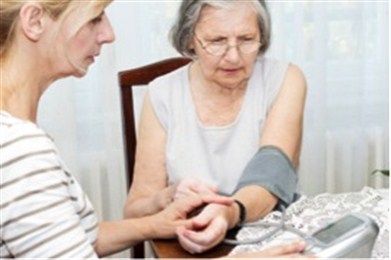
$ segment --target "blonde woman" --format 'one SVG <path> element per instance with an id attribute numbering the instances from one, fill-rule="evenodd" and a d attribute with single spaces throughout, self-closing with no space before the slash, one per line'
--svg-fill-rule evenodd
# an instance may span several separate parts
<path id="1" fill-rule="evenodd" d="M 186 214 L 195 207 L 206 201 L 215 201 L 229 204 L 231 200 L 224 198 L 195 196 L 177 203 L 163 212 L 149 217 L 112 222 L 98 223 L 93 207 L 77 182 L 59 156 L 53 140 L 36 124 L 38 104 L 43 93 L 55 80 L 68 76 L 83 77 L 103 46 L 114 41 L 113 31 L 103 9 L 112 1 L 107 0 L 93 1 L 64 1 L 2 1 L 0 9 L 1 19 L 0 51 L 1 67 L 1 104 L 0 123 L 1 141 L 0 145 L 1 157 L 0 161 L 1 183 L 0 258 L 93 258 L 105 256 L 130 247 L 137 242 L 147 239 L 173 237 L 176 227 L 191 225 L 191 220 L 185 220 Z"/>

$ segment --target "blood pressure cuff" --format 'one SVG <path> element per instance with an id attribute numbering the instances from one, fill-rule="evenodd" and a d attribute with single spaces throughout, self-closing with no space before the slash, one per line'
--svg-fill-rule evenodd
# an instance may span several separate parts
<path id="1" fill-rule="evenodd" d="M 286 207 L 294 201 L 297 184 L 297 174 L 291 162 L 285 153 L 279 148 L 272 146 L 265 146 L 260 148 L 246 166 L 237 186 L 237 190 L 250 185 L 259 185 L 275 195 L 279 200 L 278 208 L 280 206 Z"/>

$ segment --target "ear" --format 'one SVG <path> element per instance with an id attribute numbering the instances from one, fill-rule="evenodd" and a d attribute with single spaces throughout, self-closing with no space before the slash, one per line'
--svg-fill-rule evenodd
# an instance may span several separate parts
<path id="1" fill-rule="evenodd" d="M 29 2 L 22 6 L 22 7 L 19 14 L 20 16 L 21 28 L 23 32 L 26 37 L 33 41 L 38 41 L 41 35 L 44 30 L 44 19 L 45 11 L 42 6 L 37 3 L 31 2 Z"/>

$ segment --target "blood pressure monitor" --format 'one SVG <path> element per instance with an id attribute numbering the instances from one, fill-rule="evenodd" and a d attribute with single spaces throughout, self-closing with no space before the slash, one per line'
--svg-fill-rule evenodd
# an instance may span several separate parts
<path id="1" fill-rule="evenodd" d="M 284 220 L 285 212 L 284 210 L 280 223 L 276 224 L 268 223 L 247 223 L 243 227 L 252 226 L 275 227 L 272 231 L 259 237 L 248 239 L 239 239 L 227 237 L 224 241 L 227 244 L 233 245 L 254 244 L 273 238 L 280 232 L 285 231 L 293 233 L 297 235 L 306 241 L 307 246 L 303 254 L 308 255 L 313 255 L 324 258 L 369 258 L 379 231 L 377 224 L 369 217 L 365 215 L 356 213 L 347 215 L 332 223 L 327 225 L 314 233 L 309 235 L 299 230 L 287 225 Z"/>
<path id="2" fill-rule="evenodd" d="M 341 257 L 346 258 L 370 258 L 373 246 L 379 231 L 377 224 L 372 219 L 365 215 L 359 214 L 350 214 L 322 228 L 306 238 L 307 246 L 304 253 L 326 258 L 332 257 L 337 258 Z"/>

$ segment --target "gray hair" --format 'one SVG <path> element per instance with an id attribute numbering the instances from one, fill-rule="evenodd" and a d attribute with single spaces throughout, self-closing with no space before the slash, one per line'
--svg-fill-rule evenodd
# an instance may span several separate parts
<path id="1" fill-rule="evenodd" d="M 199 19 L 201 11 L 206 5 L 216 8 L 226 8 L 232 4 L 236 4 L 240 2 L 236 0 L 182 0 L 181 6 L 180 6 L 177 19 L 173 27 L 171 28 L 170 35 L 171 42 L 174 48 L 180 53 L 185 56 L 194 57 L 195 55 L 194 51 L 189 48 L 190 43 L 192 39 L 195 27 Z M 259 55 L 264 54 L 270 46 L 271 36 L 271 21 L 269 12 L 266 5 L 265 0 L 246 0 L 245 3 L 251 3 L 256 13 L 261 37 L 261 44 L 259 51 Z"/>

